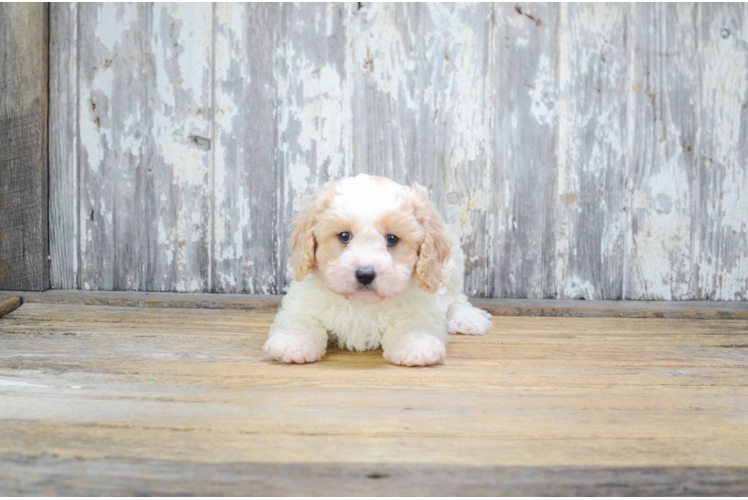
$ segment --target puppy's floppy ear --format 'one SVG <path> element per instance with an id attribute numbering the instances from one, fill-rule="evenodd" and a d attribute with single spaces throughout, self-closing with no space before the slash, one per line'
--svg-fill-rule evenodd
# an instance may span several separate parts
<path id="1" fill-rule="evenodd" d="M 416 268 L 416 276 L 419 281 L 420 288 L 430 293 L 436 292 L 440 285 L 445 282 L 444 269 L 450 259 L 451 251 L 451 241 L 445 230 L 444 225 L 434 206 L 428 199 L 428 190 L 423 186 L 416 184 L 411 189 L 413 200 L 413 205 L 416 218 L 423 228 L 424 232 L 424 238 L 419 251 L 419 258 Z"/>
<path id="2" fill-rule="evenodd" d="M 315 265 L 316 240 L 314 234 L 314 229 L 320 214 L 328 208 L 336 192 L 337 182 L 328 182 L 318 191 L 311 196 L 306 206 L 302 209 L 294 220 L 292 233 L 288 243 L 292 250 L 289 266 L 293 268 L 295 280 L 301 281 Z"/>

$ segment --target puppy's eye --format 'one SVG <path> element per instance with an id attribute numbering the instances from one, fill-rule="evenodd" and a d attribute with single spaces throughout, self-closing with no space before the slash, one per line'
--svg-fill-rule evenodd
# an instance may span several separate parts
<path id="1" fill-rule="evenodd" d="M 343 232 L 338 235 L 338 237 L 341 243 L 346 244 L 350 242 L 352 238 L 351 234 L 347 232 Z"/>
<path id="2" fill-rule="evenodd" d="M 386 237 L 386 241 L 388 246 L 394 246 L 399 242 L 399 238 L 397 236 L 393 235 L 389 235 L 387 236 Z"/>

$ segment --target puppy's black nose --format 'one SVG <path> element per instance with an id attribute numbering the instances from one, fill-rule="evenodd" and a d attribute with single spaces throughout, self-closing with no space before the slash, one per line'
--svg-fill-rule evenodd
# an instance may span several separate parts
<path id="1" fill-rule="evenodd" d="M 358 282 L 364 285 L 368 285 L 373 282 L 376 276 L 374 269 L 370 268 L 361 268 L 356 271 L 355 275 Z"/>

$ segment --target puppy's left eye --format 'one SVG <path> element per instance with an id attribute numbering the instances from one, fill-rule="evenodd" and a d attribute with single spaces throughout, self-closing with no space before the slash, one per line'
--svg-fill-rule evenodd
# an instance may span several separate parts
<path id="1" fill-rule="evenodd" d="M 386 237 L 386 241 L 388 246 L 394 246 L 399 242 L 399 238 L 397 236 L 393 235 L 389 235 L 387 236 Z"/>

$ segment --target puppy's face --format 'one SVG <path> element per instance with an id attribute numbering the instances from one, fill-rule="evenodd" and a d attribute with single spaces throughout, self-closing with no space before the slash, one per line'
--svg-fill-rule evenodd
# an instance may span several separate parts
<path id="1" fill-rule="evenodd" d="M 294 249 L 291 259 L 291 264 L 299 281 L 311 270 L 319 272 L 329 290 L 354 302 L 373 303 L 402 294 L 408 289 L 413 278 L 418 279 L 420 287 L 429 292 L 435 292 L 443 280 L 443 268 L 450 256 L 450 242 L 444 231 L 442 222 L 427 198 L 425 188 L 418 186 L 408 188 L 385 178 L 360 175 L 352 178 L 327 184 L 311 198 L 310 203 L 297 218 L 290 242 Z"/>

